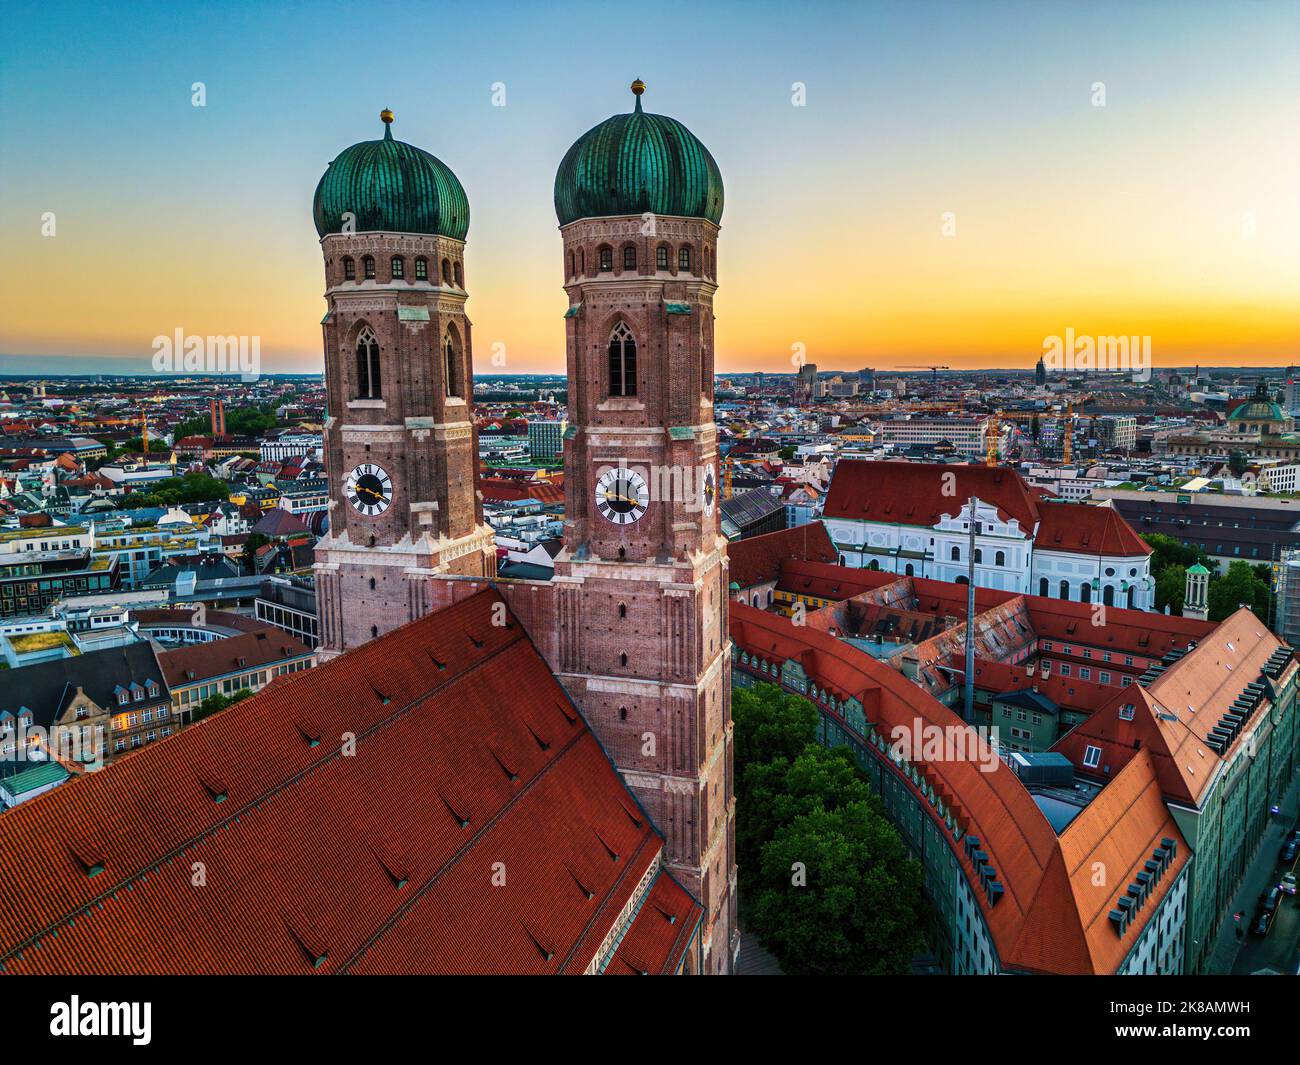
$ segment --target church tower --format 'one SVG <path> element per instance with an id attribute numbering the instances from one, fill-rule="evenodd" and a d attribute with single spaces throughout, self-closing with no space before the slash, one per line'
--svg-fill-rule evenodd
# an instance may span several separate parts
<path id="1" fill-rule="evenodd" d="M 643 83 L 636 81 L 634 110 L 610 118 L 581 137 L 565 155 L 555 179 L 555 203 L 563 241 L 562 272 L 569 303 L 566 319 L 569 427 L 565 439 L 565 545 L 556 560 L 548 649 L 549 663 L 666 839 L 667 869 L 705 906 L 704 971 L 729 973 L 738 947 L 726 546 L 717 511 L 717 439 L 713 416 L 714 332 L 713 306 L 723 189 L 719 168 L 703 144 L 675 119 L 642 111 Z"/>
<path id="2" fill-rule="evenodd" d="M 463 188 L 451 170 L 428 152 L 392 138 L 392 112 L 382 112 L 384 137 L 346 148 L 328 167 L 316 190 L 313 211 L 324 258 L 327 312 L 322 322 L 328 411 L 324 429 L 324 450 L 331 493 L 328 534 L 316 545 L 316 584 L 323 656 L 340 653 L 429 612 L 434 602 L 433 584 L 441 575 L 495 576 L 493 531 L 485 524 L 477 491 L 477 440 L 472 418 L 472 347 L 463 262 L 470 208 Z"/>

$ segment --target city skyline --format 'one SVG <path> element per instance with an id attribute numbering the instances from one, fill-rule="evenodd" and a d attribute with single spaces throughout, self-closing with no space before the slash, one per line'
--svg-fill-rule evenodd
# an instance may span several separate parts
<path id="1" fill-rule="evenodd" d="M 793 356 L 827 368 L 943 363 L 955 368 L 1031 368 L 1051 335 L 1150 336 L 1154 365 L 1286 365 L 1300 355 L 1300 210 L 1290 192 L 1300 179 L 1300 155 L 1286 134 L 1300 116 L 1295 10 L 1282 5 L 1211 9 L 929 4 L 830 7 L 794 17 L 773 5 L 680 9 L 648 28 L 630 16 L 574 4 L 561 12 L 501 4 L 490 21 L 439 11 L 438 34 L 452 42 L 433 78 L 419 61 L 421 33 L 402 33 L 379 76 L 342 77 L 330 18 L 243 6 L 197 15 L 206 33 L 145 17 L 126 26 L 86 8 L 44 8 L 0 45 L 0 157 L 10 158 L 0 219 L 13 249 L 0 266 L 0 372 L 146 372 L 155 335 L 256 335 L 268 372 L 319 373 L 321 290 L 307 198 L 326 165 L 346 143 L 380 136 L 379 108 L 395 110 L 394 135 L 439 156 L 463 179 L 472 207 L 465 270 L 480 373 L 562 373 L 564 291 L 553 261 L 552 179 L 565 145 L 608 113 L 631 109 L 630 79 L 645 78 L 647 110 L 676 116 L 711 146 L 728 184 L 723 228 L 730 250 L 718 302 L 718 372 L 791 372 Z M 613 33 L 641 42 L 591 74 L 556 76 L 549 56 Z M 715 62 L 701 66 L 663 43 L 688 16 L 713 43 Z M 434 13 L 416 5 L 376 6 L 367 23 L 431 27 Z M 286 57 L 275 44 L 288 35 L 299 45 Z M 45 212 L 54 212 L 55 236 L 42 236 Z"/>

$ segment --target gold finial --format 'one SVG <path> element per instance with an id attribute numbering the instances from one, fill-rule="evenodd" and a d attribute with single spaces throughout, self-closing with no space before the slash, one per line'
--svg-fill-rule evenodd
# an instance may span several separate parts
<path id="1" fill-rule="evenodd" d="M 390 109 L 386 108 L 381 111 L 380 116 L 382 122 L 386 125 L 390 125 L 394 120 L 394 114 Z"/>
<path id="2" fill-rule="evenodd" d="M 631 91 L 639 98 L 644 92 L 647 86 L 639 77 L 631 83 Z"/>

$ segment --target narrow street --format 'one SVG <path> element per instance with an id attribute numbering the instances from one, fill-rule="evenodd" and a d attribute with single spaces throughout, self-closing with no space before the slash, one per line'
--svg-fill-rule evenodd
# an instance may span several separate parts
<path id="1" fill-rule="evenodd" d="M 1268 969 L 1287 975 L 1295 975 L 1300 964 L 1300 896 L 1283 895 L 1270 930 L 1265 937 L 1251 935 L 1250 929 L 1259 895 L 1276 885 L 1287 870 L 1300 871 L 1300 861 L 1284 867 L 1278 863 L 1278 853 L 1286 835 L 1297 822 L 1297 814 L 1300 807 L 1300 779 L 1293 783 L 1282 805 L 1281 812 L 1273 817 L 1265 832 L 1261 845 L 1246 873 L 1221 928 L 1209 969 L 1211 973 L 1245 975 Z M 1240 920 L 1233 919 L 1240 912 Z"/>

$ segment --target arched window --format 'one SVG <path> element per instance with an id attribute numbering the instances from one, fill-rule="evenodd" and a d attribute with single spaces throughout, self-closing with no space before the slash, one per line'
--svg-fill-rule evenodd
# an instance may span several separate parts
<path id="1" fill-rule="evenodd" d="M 598 251 L 599 257 L 599 268 L 600 272 L 612 271 L 613 255 L 612 248 L 605 246 L 601 246 Z"/>
<path id="2" fill-rule="evenodd" d="M 1001 567 L 1006 565 L 1006 557 L 1005 552 L 998 550 L 995 555 L 995 565 Z"/>
<path id="3" fill-rule="evenodd" d="M 878 571 L 880 567 L 879 560 L 873 559 L 870 564 L 868 568 L 873 571 Z"/>
<path id="4" fill-rule="evenodd" d="M 908 563 L 905 567 L 905 576 L 910 577 L 914 576 L 914 567 L 912 563 Z"/>
<path id="5" fill-rule="evenodd" d="M 453 269 L 455 285 L 459 288 L 463 288 L 464 286 L 462 265 L 460 261 L 455 261 Z"/>
<path id="6" fill-rule="evenodd" d="M 344 280 L 355 280 L 356 276 L 355 261 L 350 257 L 343 258 Z"/>
<path id="7" fill-rule="evenodd" d="M 667 245 L 660 245 L 656 251 L 656 269 L 661 270 L 669 270 L 669 249 Z"/>
<path id="8" fill-rule="evenodd" d="M 691 269 L 691 249 L 689 245 L 685 245 L 680 248 L 678 266 L 680 270 L 689 272 Z"/>
<path id="9" fill-rule="evenodd" d="M 570 251 L 568 256 L 569 266 L 568 274 L 570 278 L 576 276 L 576 257 L 574 252 Z"/>
<path id="10" fill-rule="evenodd" d="M 609 396 L 635 396 L 637 392 L 636 371 L 636 343 L 632 333 L 625 323 L 619 323 L 611 335 L 608 351 L 609 365 Z"/>
<path id="11" fill-rule="evenodd" d="M 982 549 L 976 548 L 974 551 L 974 562 L 977 564 L 982 564 Z"/>
<path id="12" fill-rule="evenodd" d="M 585 249 L 579 247 L 578 254 L 578 271 L 579 275 L 585 275 Z"/>
<path id="13" fill-rule="evenodd" d="M 618 614 L 619 618 L 626 618 L 627 614 L 627 608 L 625 603 L 620 602 L 618 606 Z"/>
<path id="14" fill-rule="evenodd" d="M 703 250 L 703 273 L 706 277 L 710 276 L 710 249 L 706 246 Z"/>
<path id="15" fill-rule="evenodd" d="M 1082 581 L 1080 587 L 1080 602 L 1086 604 L 1091 602 L 1091 583 L 1088 581 Z"/>
<path id="16" fill-rule="evenodd" d="M 452 278 L 451 265 L 449 259 L 443 259 L 441 263 L 441 275 L 442 281 L 446 284 L 452 284 Z"/>
<path id="17" fill-rule="evenodd" d="M 1039 592 L 1038 594 L 1042 597 L 1049 597 L 1049 582 L 1048 578 L 1044 577 L 1040 579 Z"/>
<path id="18" fill-rule="evenodd" d="M 620 654 L 620 667 L 626 667 L 628 663 L 628 656 L 625 652 Z"/>
<path id="19" fill-rule="evenodd" d="M 358 336 L 356 346 L 356 394 L 357 398 L 382 398 L 379 345 L 372 329 L 366 326 Z"/>
<path id="20" fill-rule="evenodd" d="M 950 560 L 955 562 L 960 560 L 960 551 L 959 547 L 954 545 L 951 549 L 950 556 Z"/>
<path id="21" fill-rule="evenodd" d="M 405 275 L 404 270 L 404 259 L 398 255 L 391 258 L 391 275 L 394 280 L 404 279 Z"/>
<path id="22" fill-rule="evenodd" d="M 444 351 L 444 364 L 446 396 L 451 397 L 464 397 L 463 376 L 461 372 L 461 363 L 458 339 L 453 330 L 449 328 L 445 338 Z"/>
<path id="23" fill-rule="evenodd" d="M 1114 605 L 1114 585 L 1107 585 L 1103 588 L 1102 599 L 1104 605 L 1110 606 Z"/>
<path id="24" fill-rule="evenodd" d="M 637 267 L 637 253 L 634 245 L 629 244 L 624 246 L 623 251 L 623 270 L 635 270 Z"/>
<path id="25" fill-rule="evenodd" d="M 619 714 L 620 720 L 627 720 L 627 709 L 625 706 L 621 706 L 619 710 Z"/>
<path id="26" fill-rule="evenodd" d="M 1135 587 L 1130 584 L 1126 594 L 1126 604 L 1129 609 L 1133 609 L 1135 605 Z"/>
<path id="27" fill-rule="evenodd" d="M 365 279 L 375 279 L 375 262 L 372 256 L 368 255 L 363 258 L 363 273 Z"/>
<path id="28" fill-rule="evenodd" d="M 969 583 L 967 575 L 959 575 L 956 579 L 956 583 L 963 585 L 965 585 Z"/>
<path id="29" fill-rule="evenodd" d="M 1069 600 L 1070 596 L 1069 582 L 1066 580 L 1061 580 L 1059 588 L 1059 598 L 1063 600 Z"/>
<path id="30" fill-rule="evenodd" d="M 416 280 L 424 281 L 428 279 L 428 268 L 427 259 L 423 257 L 418 257 L 415 261 L 415 276 Z"/>

